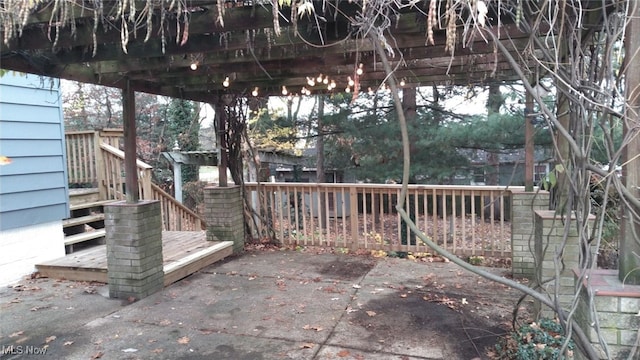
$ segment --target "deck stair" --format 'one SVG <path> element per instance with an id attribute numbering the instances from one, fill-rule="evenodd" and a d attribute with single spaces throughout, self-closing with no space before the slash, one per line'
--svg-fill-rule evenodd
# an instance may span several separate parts
<path id="1" fill-rule="evenodd" d="M 67 254 L 91 245 L 104 244 L 106 232 L 104 224 L 104 205 L 113 202 L 113 200 L 100 200 L 98 189 L 88 188 L 86 189 L 70 189 L 70 217 L 63 220 L 63 230 L 65 234 L 65 249 Z"/>

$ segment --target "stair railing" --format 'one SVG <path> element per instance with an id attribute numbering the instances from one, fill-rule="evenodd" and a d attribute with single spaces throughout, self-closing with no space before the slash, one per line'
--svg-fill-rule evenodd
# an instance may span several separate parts
<path id="1" fill-rule="evenodd" d="M 160 201 L 163 230 L 168 231 L 194 231 L 206 229 L 206 225 L 203 219 L 194 212 L 179 202 L 158 186 L 152 183 L 152 167 L 140 160 L 137 160 L 139 195 L 141 200 L 156 200 Z M 106 143 L 100 143 L 101 157 L 103 164 L 102 168 L 104 172 L 100 186 L 106 195 L 106 199 L 120 200 L 124 200 L 126 192 L 125 184 L 124 161 L 124 152 Z"/>

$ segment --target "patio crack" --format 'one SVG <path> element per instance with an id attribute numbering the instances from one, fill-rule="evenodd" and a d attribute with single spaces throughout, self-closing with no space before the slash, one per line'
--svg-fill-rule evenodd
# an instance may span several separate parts
<path id="1" fill-rule="evenodd" d="M 355 302 L 357 298 L 359 292 L 362 287 L 362 283 L 369 273 L 374 267 L 372 267 L 364 274 L 359 278 L 358 282 L 353 284 L 351 287 L 353 291 L 350 295 L 350 301 L 346 305 L 339 317 L 331 328 L 328 335 L 323 342 L 319 344 L 318 348 L 313 355 L 311 359 L 316 359 L 323 348 L 328 345 L 329 340 L 333 337 L 339 324 L 341 323 L 345 316 L 345 314 L 348 314 L 353 307 L 352 306 Z"/>

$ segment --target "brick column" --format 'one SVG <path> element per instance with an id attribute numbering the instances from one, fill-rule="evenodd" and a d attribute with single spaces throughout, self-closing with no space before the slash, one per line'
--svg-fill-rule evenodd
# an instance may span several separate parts
<path id="1" fill-rule="evenodd" d="M 628 359 L 636 342 L 640 325 L 640 285 L 623 284 L 618 278 L 618 270 L 591 270 L 582 283 L 578 283 L 579 278 L 577 274 L 575 278 L 577 286 L 583 286 L 575 314 L 575 319 L 585 332 L 600 355 L 600 359 Z M 599 342 L 598 334 L 596 330 L 596 323 L 602 337 L 607 345 L 609 356 L 606 355 L 602 346 Z M 582 354 L 577 353 L 576 359 L 586 359 Z M 640 356 L 640 352 L 635 352 L 634 360 Z"/>
<path id="2" fill-rule="evenodd" d="M 543 191 L 535 192 L 513 191 L 511 193 L 512 202 L 511 209 L 511 236 L 512 258 L 512 275 L 516 278 L 527 278 L 531 280 L 535 278 L 534 253 L 534 212 L 537 210 L 543 210 L 548 209 L 549 203 L 549 191 Z"/>
<path id="3" fill-rule="evenodd" d="M 135 204 L 130 204 L 123 201 L 105 206 L 105 219 L 107 252 L 109 296 L 113 298 L 124 298 L 133 297 L 140 299 L 162 289 L 164 284 L 162 241 L 162 228 L 160 204 L 158 201 L 141 201 Z"/>
<path id="4" fill-rule="evenodd" d="M 565 230 L 563 218 L 553 210 L 536 210 L 534 223 L 535 229 L 535 255 L 537 279 L 544 281 L 554 278 L 556 273 L 556 266 L 554 262 L 555 253 L 561 249 Z M 564 308 L 568 308 L 575 294 L 575 288 L 573 270 L 580 268 L 581 247 L 576 224 L 576 218 L 572 214 L 571 225 L 561 256 L 561 263 L 557 266 L 563 266 L 560 272 L 559 285 L 559 303 Z M 543 284 L 541 289 L 548 293 L 551 299 L 555 291 L 556 279 Z M 538 316 L 554 318 L 554 314 L 549 308 L 545 307 L 536 311 Z M 595 216 L 589 214 L 589 228 L 593 227 Z"/>
<path id="5" fill-rule="evenodd" d="M 243 202 L 241 190 L 240 186 L 218 187 L 213 186 L 204 188 L 205 214 L 204 214 L 207 225 L 206 239 L 210 241 L 234 241 L 233 250 L 235 254 L 243 251 L 244 245 L 245 233 L 243 211 Z"/>

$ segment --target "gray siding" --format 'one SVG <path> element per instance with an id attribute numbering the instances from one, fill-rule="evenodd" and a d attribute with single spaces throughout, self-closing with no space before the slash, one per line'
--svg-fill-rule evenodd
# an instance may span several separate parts
<path id="1" fill-rule="evenodd" d="M 0 231 L 39 224 L 58 220 L 68 217 L 68 191 L 64 139 L 64 131 L 59 84 L 58 82 L 32 75 L 25 76 L 9 73 L 0 78 L 0 155 L 10 157 L 12 164 L 0 166 Z"/>

